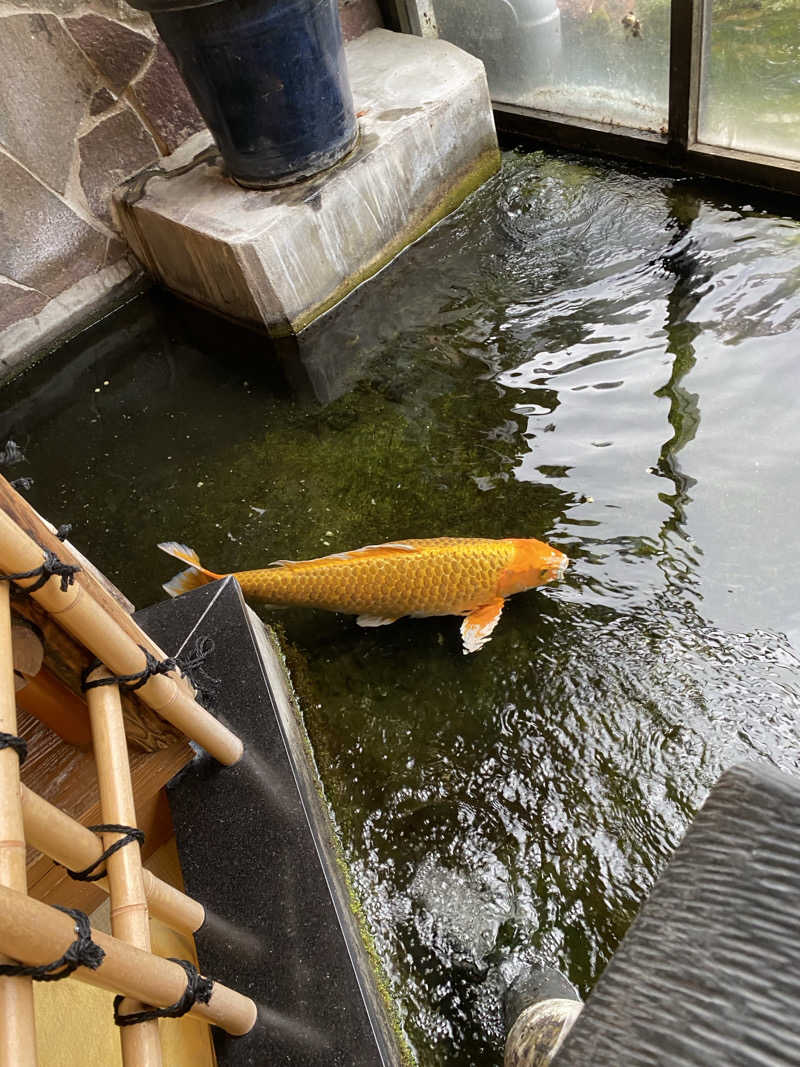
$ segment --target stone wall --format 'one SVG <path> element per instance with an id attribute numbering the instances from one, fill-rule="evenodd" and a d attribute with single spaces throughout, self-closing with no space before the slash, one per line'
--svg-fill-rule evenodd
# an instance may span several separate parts
<path id="1" fill-rule="evenodd" d="M 0 381 L 125 299 L 142 281 L 141 270 L 118 233 L 109 205 L 112 188 L 172 151 L 204 125 L 149 17 L 117 0 L 0 0 Z M 343 29 L 348 40 L 381 23 L 375 0 L 340 0 Z"/>

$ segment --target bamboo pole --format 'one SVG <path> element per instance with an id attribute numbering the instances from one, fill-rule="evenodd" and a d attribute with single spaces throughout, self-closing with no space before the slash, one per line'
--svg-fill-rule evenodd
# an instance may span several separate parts
<path id="1" fill-rule="evenodd" d="M 92 939 L 106 954 L 103 963 L 94 971 L 80 966 L 74 973 L 74 978 L 159 1007 L 169 1006 L 181 999 L 186 987 L 186 974 L 178 964 L 136 948 L 109 935 L 92 930 Z M 19 892 L 0 885 L 0 951 L 28 964 L 37 966 L 57 959 L 74 939 L 74 922 L 69 916 Z M 257 1012 L 255 1003 L 249 998 L 215 981 L 208 1004 L 197 1001 L 190 1011 L 191 1015 L 217 1025 L 236 1036 L 248 1033 L 255 1024 Z"/>
<path id="2" fill-rule="evenodd" d="M 146 659 L 136 640 L 118 625 L 77 581 L 61 592 L 59 579 L 55 577 L 30 595 L 52 615 L 60 625 L 79 640 L 115 675 L 133 674 L 146 668 Z M 222 763 L 229 765 L 238 761 L 243 751 L 242 741 L 200 706 L 173 678 L 166 675 L 154 675 L 136 692 L 145 703 Z M 7 573 L 24 573 L 38 568 L 44 560 L 44 551 L 0 509 L 0 571 Z M 16 583 L 23 589 L 36 583 L 33 577 Z"/>
<path id="3" fill-rule="evenodd" d="M 28 844 L 64 866 L 74 870 L 82 870 L 95 863 L 104 850 L 96 834 L 23 785 L 21 795 L 25 835 Z M 203 905 L 157 877 L 143 867 L 142 876 L 150 914 L 178 931 L 190 934 L 198 930 L 206 919 Z M 93 883 L 108 892 L 108 880 L 104 878 Z"/>
<path id="4" fill-rule="evenodd" d="M 119 689 L 116 684 L 86 690 L 96 765 L 103 823 L 119 824 L 136 827 L 136 819 L 133 792 Z M 141 853 L 138 844 L 132 842 L 111 855 L 106 860 L 111 901 L 111 924 L 114 937 L 149 952 L 151 947 L 148 909 L 142 875 Z M 121 1028 L 122 1057 L 125 1067 L 162 1067 L 162 1057 L 157 1018 Z M 111 832 L 103 834 L 103 843 L 106 849 L 123 835 Z M 132 1001 L 124 1009 L 126 1014 L 142 1010 L 144 1005 Z M 107 670 L 93 671 L 93 678 L 108 678 Z"/>
<path id="5" fill-rule="evenodd" d="M 131 616 L 133 607 L 115 586 L 82 555 L 69 540 L 61 541 L 56 536 L 55 528 L 34 509 L 24 497 L 13 489 L 8 481 L 0 474 L 0 508 L 26 533 L 43 548 L 52 551 L 63 561 L 70 564 L 77 564 L 83 568 L 76 579 L 99 605 L 131 636 L 160 660 L 165 658 L 165 653 L 154 641 L 139 628 Z M 178 676 L 175 682 L 185 687 L 190 696 L 194 696 L 194 690 L 188 679 Z"/>
<path id="6" fill-rule="evenodd" d="M 18 755 L 13 748 L 0 749 L 0 884 L 24 896 L 27 892 L 26 867 L 26 849 L 20 800 L 20 767 Z M 28 977 L 6 977 L 0 977 L 0 1067 L 36 1067 L 37 1057 L 32 980 Z M 17 726 L 13 664 L 9 583 L 0 581 L 0 731 L 16 736 Z M 16 962 L 13 958 L 4 962 Z"/>

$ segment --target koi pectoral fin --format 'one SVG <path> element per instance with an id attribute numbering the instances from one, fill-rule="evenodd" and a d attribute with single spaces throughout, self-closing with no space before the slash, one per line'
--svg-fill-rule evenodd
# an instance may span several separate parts
<path id="1" fill-rule="evenodd" d="M 357 616 L 356 621 L 357 625 L 364 627 L 377 627 L 391 624 L 395 622 L 397 617 L 383 617 L 363 614 Z"/>
<path id="2" fill-rule="evenodd" d="M 464 654 L 477 651 L 485 645 L 498 622 L 505 602 L 503 598 L 498 598 L 470 612 L 463 621 L 461 628 L 461 632 Z"/>

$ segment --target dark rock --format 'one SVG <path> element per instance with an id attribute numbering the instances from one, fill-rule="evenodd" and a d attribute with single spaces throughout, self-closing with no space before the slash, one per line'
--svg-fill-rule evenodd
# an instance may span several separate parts
<path id="1" fill-rule="evenodd" d="M 0 153 L 0 187 L 2 194 L 0 205 L 0 274 L 33 289 L 38 289 L 48 297 L 55 296 L 102 265 L 106 253 L 107 238 L 75 214 L 72 209 L 15 161 Z"/>
<path id="2" fill-rule="evenodd" d="M 557 1058 L 558 1067 L 614 1067 L 646 1064 L 688 1067 L 787 1067 L 800 1063 L 800 1036 L 796 1008 L 800 1000 L 800 925 L 798 918 L 798 887 L 800 883 L 800 783 L 797 776 L 779 772 L 765 762 L 736 765 L 721 776 L 600 978 Z"/>
<path id="3" fill-rule="evenodd" d="M 192 134 L 204 128 L 204 120 L 196 108 L 171 55 L 163 42 L 159 42 L 156 55 L 146 72 L 131 88 L 137 107 L 159 140 L 159 146 L 163 154 L 169 154 L 182 144 Z"/>
<path id="4" fill-rule="evenodd" d="M 108 266 L 116 262 L 128 252 L 128 245 L 123 241 L 112 237 L 109 241 L 104 265 Z"/>
<path id="5" fill-rule="evenodd" d="M 101 88 L 96 92 L 92 98 L 90 108 L 90 114 L 94 116 L 105 111 L 116 102 L 115 98 L 107 88 Z"/>
<path id="6" fill-rule="evenodd" d="M 117 93 L 121 92 L 141 69 L 154 48 L 154 42 L 146 36 L 114 20 L 94 14 L 89 14 L 76 18 L 66 18 L 65 23 L 72 37 Z"/>
<path id="7" fill-rule="evenodd" d="M 0 17 L 0 69 L 5 73 L 0 82 L 0 143 L 17 159 L 60 194 L 65 191 L 73 157 L 75 137 L 96 85 L 96 77 L 84 55 L 65 31 L 58 19 L 49 14 L 21 14 Z"/>
<path id="8" fill-rule="evenodd" d="M 551 999 L 581 1000 L 573 984 L 551 964 L 547 960 L 542 959 L 533 963 L 514 980 L 505 992 L 504 1002 L 506 1029 L 510 1030 L 516 1020 L 523 1011 L 535 1004 Z"/>
<path id="9" fill-rule="evenodd" d="M 159 153 L 153 140 L 133 111 L 127 107 L 103 120 L 79 140 L 80 154 L 80 179 L 92 211 L 106 222 L 111 223 L 110 200 L 112 191 L 118 184 L 134 175 L 158 158 Z"/>

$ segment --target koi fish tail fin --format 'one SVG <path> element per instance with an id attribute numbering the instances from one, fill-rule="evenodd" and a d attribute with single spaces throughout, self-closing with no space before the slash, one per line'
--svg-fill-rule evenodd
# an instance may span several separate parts
<path id="1" fill-rule="evenodd" d="M 202 566 L 196 552 L 188 546 L 175 542 L 158 543 L 159 548 L 168 554 L 189 564 L 188 568 L 175 576 L 169 581 L 163 584 L 162 588 L 171 596 L 175 597 L 213 581 L 224 576 L 208 570 Z"/>

